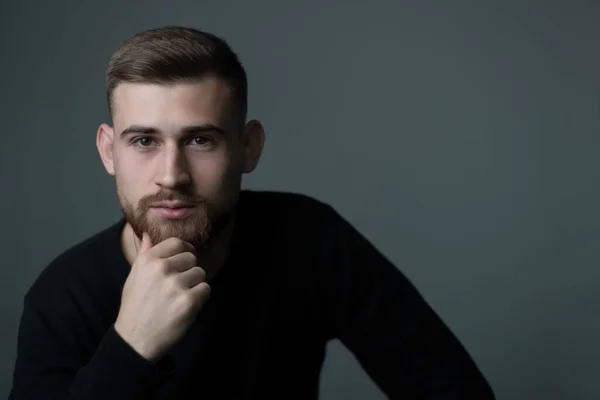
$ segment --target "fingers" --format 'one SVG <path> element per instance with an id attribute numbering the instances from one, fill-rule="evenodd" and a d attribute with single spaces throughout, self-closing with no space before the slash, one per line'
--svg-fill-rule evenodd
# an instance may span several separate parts
<path id="1" fill-rule="evenodd" d="M 194 246 L 175 237 L 171 237 L 155 245 L 147 252 L 150 258 L 169 258 L 181 253 L 189 252 L 195 255 L 197 252 Z"/>
<path id="2" fill-rule="evenodd" d="M 151 241 L 150 237 L 145 231 L 142 236 L 141 246 L 139 250 L 139 253 L 142 253 L 150 249 L 153 245 Z"/>
<path id="3" fill-rule="evenodd" d="M 163 260 L 163 262 L 167 269 L 166 273 L 180 273 L 188 270 L 196 266 L 198 264 L 196 255 L 190 252 L 183 252 L 185 253 L 180 253 Z"/>
<path id="4" fill-rule="evenodd" d="M 183 272 L 178 275 L 178 279 L 182 287 L 187 288 L 192 288 L 206 281 L 206 274 L 204 270 L 197 266 L 195 266 Z"/>
<path id="5" fill-rule="evenodd" d="M 202 282 L 189 289 L 189 293 L 193 301 L 194 307 L 198 310 L 210 299 L 211 295 L 211 288 L 207 282 Z"/>

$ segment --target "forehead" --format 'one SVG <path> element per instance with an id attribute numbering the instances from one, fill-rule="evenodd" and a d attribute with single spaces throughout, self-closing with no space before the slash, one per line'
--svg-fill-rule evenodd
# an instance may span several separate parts
<path id="1" fill-rule="evenodd" d="M 208 77 L 201 80 L 188 83 L 161 84 L 123 83 L 115 88 L 112 99 L 113 105 L 113 119 L 114 125 L 121 125 L 140 124 L 154 126 L 180 125 L 204 123 L 223 124 L 231 114 L 231 90 L 223 81 L 217 78 Z"/>

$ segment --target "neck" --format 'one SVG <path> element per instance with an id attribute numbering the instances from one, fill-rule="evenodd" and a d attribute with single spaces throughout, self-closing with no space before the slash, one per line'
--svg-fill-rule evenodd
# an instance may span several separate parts
<path id="1" fill-rule="evenodd" d="M 199 254 L 198 266 L 202 267 L 205 271 L 207 276 L 207 281 L 211 281 L 227 260 L 231 245 L 235 222 L 235 218 L 233 215 L 229 222 L 219 231 L 218 235 L 212 237 L 210 243 Z M 131 266 L 136 260 L 141 243 L 141 239 L 136 236 L 130 224 L 126 223 L 121 233 L 121 247 L 125 257 Z"/>

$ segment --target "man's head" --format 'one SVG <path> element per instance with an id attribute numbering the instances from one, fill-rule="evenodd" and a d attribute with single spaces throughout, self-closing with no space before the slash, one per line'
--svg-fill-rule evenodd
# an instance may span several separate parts
<path id="1" fill-rule="evenodd" d="M 97 147 L 108 173 L 115 176 L 119 201 L 126 218 L 139 238 L 146 231 L 155 244 L 173 235 L 202 248 L 209 238 L 229 221 L 241 187 L 241 176 L 254 170 L 261 154 L 264 138 L 262 126 L 256 120 L 246 123 L 247 97 L 246 74 L 236 56 L 224 41 L 210 34 L 184 27 L 168 27 L 145 31 L 130 38 L 112 55 L 107 72 L 107 96 L 113 127 L 102 123 L 97 134 Z"/>

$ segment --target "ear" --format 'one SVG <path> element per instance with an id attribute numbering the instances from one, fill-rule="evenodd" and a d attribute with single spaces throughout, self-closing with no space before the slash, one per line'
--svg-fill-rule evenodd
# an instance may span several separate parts
<path id="1" fill-rule="evenodd" d="M 244 130 L 242 140 L 244 158 L 243 165 L 243 173 L 250 173 L 256 168 L 263 150 L 265 135 L 264 129 L 261 123 L 256 120 L 252 120 L 246 124 Z"/>
<path id="2" fill-rule="evenodd" d="M 113 149 L 114 131 L 111 127 L 106 124 L 101 124 L 97 132 L 96 140 L 96 144 L 99 154 L 107 172 L 114 177 L 115 172 L 113 156 Z"/>

